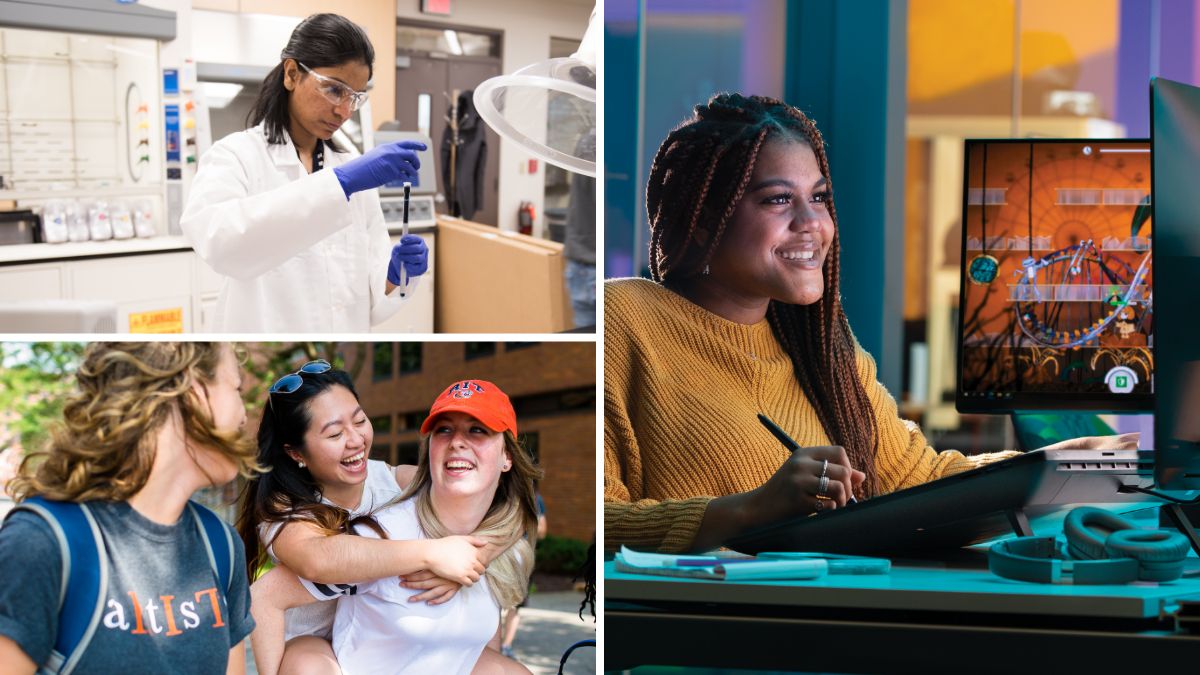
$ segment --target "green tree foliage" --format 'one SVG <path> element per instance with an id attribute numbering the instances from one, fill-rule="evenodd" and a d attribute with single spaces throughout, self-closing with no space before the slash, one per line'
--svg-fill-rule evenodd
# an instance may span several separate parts
<path id="1" fill-rule="evenodd" d="M 294 372 L 306 362 L 321 359 L 328 361 L 335 368 L 348 371 L 352 379 L 356 379 L 367 360 L 367 343 L 296 342 L 292 343 L 250 343 L 241 346 L 243 366 L 248 376 L 247 383 L 243 396 L 249 411 L 260 411 L 265 404 L 270 387 L 281 377 Z"/>
<path id="2" fill-rule="evenodd" d="M 0 449 L 16 448 L 25 451 L 41 449 L 49 437 L 49 430 L 53 423 L 60 419 L 66 396 L 74 387 L 74 373 L 80 361 L 84 348 L 83 343 L 0 343 Z"/>
<path id="3" fill-rule="evenodd" d="M 35 342 L 31 343 L 0 343 L 0 489 L 15 469 L 24 455 L 44 449 L 51 429 L 60 420 L 67 395 L 75 388 L 74 374 L 82 359 L 86 343 Z M 256 425 L 269 388 L 282 375 L 292 372 L 308 360 L 325 359 L 338 368 L 347 369 L 355 377 L 366 361 L 366 343 L 335 343 L 295 342 L 291 343 L 248 343 L 237 346 L 246 374 L 247 385 L 243 395 L 252 424 Z M 221 499 L 228 500 L 237 487 L 232 484 L 221 490 Z"/>
<path id="4" fill-rule="evenodd" d="M 548 535 L 537 543 L 535 558 L 535 568 L 538 572 L 573 576 L 578 575 L 587 559 L 588 543 L 571 538 Z"/>

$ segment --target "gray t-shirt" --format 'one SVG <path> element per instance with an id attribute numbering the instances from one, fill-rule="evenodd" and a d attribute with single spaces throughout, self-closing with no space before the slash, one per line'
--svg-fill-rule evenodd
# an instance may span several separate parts
<path id="1" fill-rule="evenodd" d="M 241 539 L 234 536 L 235 559 L 228 597 L 221 590 L 196 523 L 187 511 L 175 525 L 162 525 L 148 520 L 125 502 L 90 502 L 109 556 L 109 583 L 99 624 L 76 669 L 75 673 L 226 673 L 230 648 L 244 640 L 254 628 Z M 0 570 L 4 570 L 4 583 L 0 585 L 0 633 L 14 640 L 35 663 L 42 664 L 48 659 L 56 638 L 62 563 L 59 546 L 41 516 L 25 511 L 14 513 L 0 530 Z"/>

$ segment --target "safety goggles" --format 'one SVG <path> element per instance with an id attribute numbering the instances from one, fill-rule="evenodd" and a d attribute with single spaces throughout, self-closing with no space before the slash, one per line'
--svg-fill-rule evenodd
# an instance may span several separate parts
<path id="1" fill-rule="evenodd" d="M 283 376 L 276 381 L 269 390 L 269 394 L 290 394 L 298 390 L 303 384 L 302 374 L 306 373 L 311 374 L 318 374 L 327 372 L 333 368 L 326 360 L 315 360 L 304 364 L 300 369 L 293 373 Z"/>
<path id="2" fill-rule="evenodd" d="M 341 105 L 349 100 L 351 111 L 357 111 L 366 101 L 368 97 L 368 92 L 357 92 L 339 81 L 315 72 L 304 64 L 299 61 L 295 62 L 306 72 L 313 76 L 318 82 L 318 90 L 327 100 L 336 105 Z"/>

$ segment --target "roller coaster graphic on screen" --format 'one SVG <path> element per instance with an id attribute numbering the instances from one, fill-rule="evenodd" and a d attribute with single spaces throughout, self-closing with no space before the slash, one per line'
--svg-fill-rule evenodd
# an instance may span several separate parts
<path id="1" fill-rule="evenodd" d="M 1071 396 L 1112 397 L 1153 393 L 1152 206 L 1150 202 L 1150 154 L 1148 141 L 1033 140 L 1029 141 L 967 141 L 965 186 L 961 313 L 960 398 L 1027 399 L 1070 405 Z"/>

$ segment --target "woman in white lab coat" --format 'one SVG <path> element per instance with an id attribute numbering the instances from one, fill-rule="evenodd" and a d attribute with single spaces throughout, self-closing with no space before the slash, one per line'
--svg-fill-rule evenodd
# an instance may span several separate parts
<path id="1" fill-rule="evenodd" d="M 409 235 L 393 247 L 388 236 L 376 188 L 388 182 L 417 181 L 419 143 L 403 142 L 379 146 L 361 155 L 333 144 L 331 136 L 366 99 L 365 90 L 373 72 L 374 50 L 361 27 L 336 14 L 316 14 L 305 19 L 293 32 L 278 64 L 264 80 L 259 96 L 247 120 L 249 128 L 223 138 L 201 157 L 180 226 L 198 254 L 224 279 L 213 327 L 217 332 L 363 332 L 393 315 L 401 305 L 400 270 L 415 278 L 427 270 L 428 249 L 419 236 Z"/>

